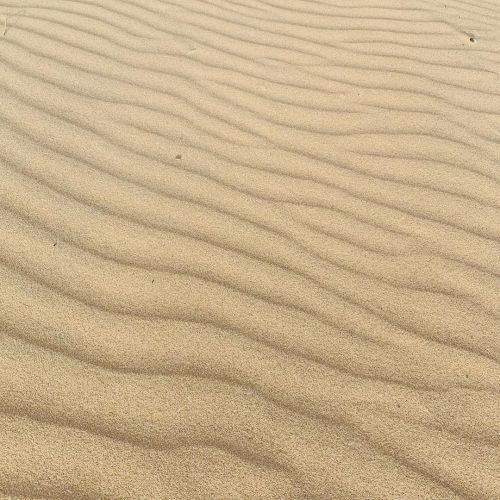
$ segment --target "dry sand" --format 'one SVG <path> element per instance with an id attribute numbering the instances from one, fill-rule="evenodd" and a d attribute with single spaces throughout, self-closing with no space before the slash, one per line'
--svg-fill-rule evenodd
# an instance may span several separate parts
<path id="1" fill-rule="evenodd" d="M 5 498 L 120 499 L 500 499 L 500 368 L 499 364 L 500 216 L 500 0 L 0 0 L 0 490 Z"/>

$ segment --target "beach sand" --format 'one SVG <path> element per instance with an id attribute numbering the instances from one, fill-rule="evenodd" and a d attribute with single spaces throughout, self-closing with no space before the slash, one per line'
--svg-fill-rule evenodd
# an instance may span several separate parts
<path id="1" fill-rule="evenodd" d="M 500 1 L 487 0 L 0 0 L 0 491 L 4 498 L 114 499 L 483 499 L 500 499 L 500 279 Z"/>

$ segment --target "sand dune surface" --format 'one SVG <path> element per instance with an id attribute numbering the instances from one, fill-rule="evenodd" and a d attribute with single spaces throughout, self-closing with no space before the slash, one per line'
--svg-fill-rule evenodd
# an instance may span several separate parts
<path id="1" fill-rule="evenodd" d="M 0 494 L 4 499 L 456 499 L 500 500 L 500 1 L 487 0 L 0 0 Z"/>

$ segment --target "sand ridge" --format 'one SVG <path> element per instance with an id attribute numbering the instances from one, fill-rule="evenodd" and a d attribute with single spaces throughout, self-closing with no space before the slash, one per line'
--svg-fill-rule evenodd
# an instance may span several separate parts
<path id="1" fill-rule="evenodd" d="M 500 498 L 500 348 L 500 187 L 500 5 L 497 1 L 373 0 L 0 0 L 0 491 L 2 498 L 225 499 L 401 499 Z"/>

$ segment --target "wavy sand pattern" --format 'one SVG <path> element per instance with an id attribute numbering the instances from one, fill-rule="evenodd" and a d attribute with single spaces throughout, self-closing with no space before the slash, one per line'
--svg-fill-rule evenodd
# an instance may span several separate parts
<path id="1" fill-rule="evenodd" d="M 4 498 L 128 499 L 500 499 L 500 327 L 500 3 L 496 0 L 19 0 L 0 0 L 0 490 Z"/>

